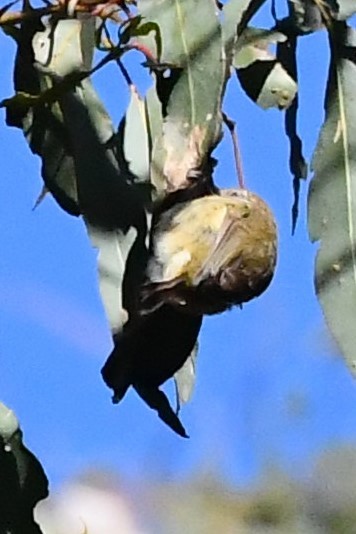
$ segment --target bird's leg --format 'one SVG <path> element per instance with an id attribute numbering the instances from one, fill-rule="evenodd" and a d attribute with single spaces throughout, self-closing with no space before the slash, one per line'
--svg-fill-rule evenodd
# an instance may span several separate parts
<path id="1" fill-rule="evenodd" d="M 223 112 L 223 120 L 227 127 L 230 133 L 232 141 L 234 153 L 236 172 L 239 185 L 240 188 L 245 189 L 245 181 L 243 169 L 242 164 L 242 159 L 238 139 L 236 128 L 236 123 L 229 117 Z"/>

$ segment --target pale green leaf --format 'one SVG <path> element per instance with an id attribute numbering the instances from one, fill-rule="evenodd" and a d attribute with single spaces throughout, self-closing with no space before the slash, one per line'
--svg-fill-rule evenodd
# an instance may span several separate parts
<path id="1" fill-rule="evenodd" d="M 246 27 L 252 17 L 263 4 L 266 0 L 230 0 L 223 6 L 223 32 L 225 45 L 227 53 L 231 60 L 233 57 L 238 38 Z"/>
<path id="2" fill-rule="evenodd" d="M 233 66 L 238 69 L 247 67 L 248 66 L 257 60 L 266 61 L 276 58 L 275 54 L 269 50 L 269 46 L 278 42 L 284 42 L 287 38 L 283 33 L 275 31 L 252 27 L 248 27 L 242 34 L 239 39 L 237 44 L 233 62 Z"/>
<path id="3" fill-rule="evenodd" d="M 174 374 L 174 378 L 176 386 L 177 408 L 177 412 L 179 412 L 181 406 L 189 402 L 192 396 L 195 384 L 196 376 L 196 362 L 198 354 L 198 343 L 196 343 L 191 353 L 181 368 Z"/>
<path id="4" fill-rule="evenodd" d="M 124 137 L 123 144 L 124 155 L 128 165 L 129 170 L 133 175 L 135 180 L 141 182 L 148 182 L 150 173 L 148 127 L 146 114 L 145 103 L 138 94 L 135 88 L 131 86 L 131 95 L 130 102 L 125 115 Z"/>
<path id="5" fill-rule="evenodd" d="M 51 47 L 49 43 L 56 45 L 56 40 L 61 27 L 59 23 L 51 37 L 48 32 L 38 31 L 39 23 L 30 19 L 23 22 L 19 31 L 14 77 L 16 94 L 14 98 L 7 102 L 7 124 L 18 127 L 22 129 L 32 151 L 40 156 L 42 161 L 42 176 L 46 186 L 62 208 L 71 214 L 78 215 L 80 211 L 78 205 L 76 179 L 73 158 L 70 151 L 69 140 L 58 103 L 45 103 L 42 99 L 43 92 L 52 89 L 53 83 L 50 77 L 34 67 L 32 52 L 32 43 L 36 43 L 35 48 L 35 55 L 38 60 L 42 59 L 45 64 L 51 64 L 50 49 L 56 50 L 56 46 Z M 82 26 L 75 25 L 76 32 L 83 35 L 82 42 L 86 41 L 84 37 L 92 27 L 92 22 L 83 22 L 86 30 L 81 30 Z M 42 44 L 45 51 L 45 55 L 38 54 Z M 61 73 L 66 70 L 62 66 Z"/>
<path id="6" fill-rule="evenodd" d="M 233 64 L 242 87 L 249 97 L 257 103 L 261 108 L 266 109 L 274 107 L 281 109 L 285 109 L 289 107 L 295 98 L 297 91 L 297 84 L 281 63 L 277 61 L 275 53 L 270 50 L 270 45 L 285 42 L 287 38 L 283 33 L 271 30 L 259 29 L 261 28 L 247 27 L 239 37 L 233 59 Z"/>
<path id="7" fill-rule="evenodd" d="M 163 171 L 164 161 L 166 154 L 163 144 L 163 124 L 162 105 L 157 95 L 156 87 L 151 87 L 148 91 L 146 95 L 145 101 L 149 139 L 150 143 L 150 176 L 151 182 L 155 189 L 156 196 L 163 196 L 166 185 Z"/>
<path id="8" fill-rule="evenodd" d="M 336 0 L 337 8 L 338 8 L 337 13 L 337 19 L 340 20 L 345 20 L 347 19 L 356 13 L 356 5 L 355 0 Z"/>
<path id="9" fill-rule="evenodd" d="M 161 100 L 164 120 L 163 129 L 162 149 L 165 153 L 162 171 L 169 189 L 185 187 L 187 173 L 191 168 L 199 167 L 219 140 L 221 125 L 220 107 L 226 74 L 222 33 L 216 6 L 214 0 L 164 0 L 158 3 L 153 0 L 146 0 L 138 3 L 139 10 L 147 20 L 155 22 L 160 28 L 162 40 L 162 64 L 172 67 L 164 73 L 158 72 L 158 93 Z"/>
<path id="10" fill-rule="evenodd" d="M 320 242 L 317 255 L 315 280 L 316 290 L 328 324 L 352 372 L 356 377 L 356 348 L 355 335 L 356 313 L 356 108 L 355 104 L 356 68 L 354 56 L 348 53 L 356 46 L 356 31 L 339 22 L 333 29 L 332 53 L 325 107 L 326 115 L 313 160 L 314 177 L 311 183 L 309 195 L 309 229 L 311 240 Z"/>

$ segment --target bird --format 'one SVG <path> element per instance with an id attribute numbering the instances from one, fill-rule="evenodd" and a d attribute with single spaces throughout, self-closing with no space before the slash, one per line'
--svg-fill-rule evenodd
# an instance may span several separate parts
<path id="1" fill-rule="evenodd" d="M 146 278 L 141 290 L 140 314 L 148 314 L 167 304 L 183 312 L 195 315 L 210 315 L 223 312 L 235 305 L 242 305 L 264 292 L 272 280 L 277 260 L 277 227 L 273 213 L 265 201 L 255 193 L 243 188 L 215 190 L 212 193 L 190 200 L 177 203 L 160 214 L 156 219 L 151 238 L 151 251 L 146 270 Z"/>

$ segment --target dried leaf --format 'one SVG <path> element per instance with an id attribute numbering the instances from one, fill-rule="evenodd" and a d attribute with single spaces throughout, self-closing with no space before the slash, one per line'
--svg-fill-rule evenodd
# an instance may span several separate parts
<path id="1" fill-rule="evenodd" d="M 355 56 L 349 53 L 356 47 L 356 30 L 347 27 L 344 23 L 336 23 L 331 34 L 331 60 L 325 106 L 326 115 L 313 160 L 314 177 L 311 183 L 309 194 L 309 229 L 311 241 L 321 241 L 316 261 L 315 280 L 316 290 L 328 324 L 352 372 L 356 376 L 355 320 L 356 316 L 356 112 L 355 103 L 356 69 Z"/>

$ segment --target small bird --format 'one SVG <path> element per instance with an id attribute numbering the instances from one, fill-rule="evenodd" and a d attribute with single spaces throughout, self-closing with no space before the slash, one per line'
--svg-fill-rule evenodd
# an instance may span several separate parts
<path id="1" fill-rule="evenodd" d="M 260 295 L 269 285 L 274 273 L 277 255 L 277 229 L 273 214 L 265 202 L 257 195 L 244 188 L 223 190 L 185 202 L 178 203 L 158 216 L 152 235 L 152 249 L 146 272 L 147 280 L 141 291 L 141 314 L 151 313 L 164 304 L 168 304 L 182 311 L 196 315 L 220 313 L 234 305 L 240 305 Z"/>

